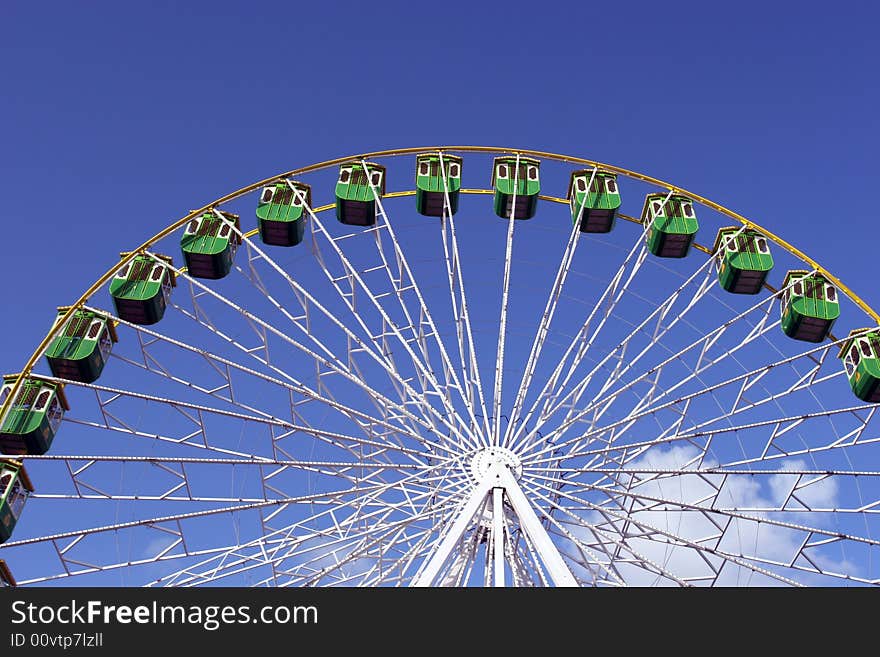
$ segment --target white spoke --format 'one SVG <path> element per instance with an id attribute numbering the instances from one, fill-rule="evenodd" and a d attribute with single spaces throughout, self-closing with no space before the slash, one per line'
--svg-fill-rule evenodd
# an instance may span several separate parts
<path id="1" fill-rule="evenodd" d="M 0 557 L 19 585 L 132 586 L 583 586 L 880 585 L 880 403 L 880 315 L 811 257 L 744 217 L 681 187 L 612 165 L 538 151 L 466 146 L 430 146 L 352 155 L 273 176 L 196 209 L 130 251 L 60 315 L 25 365 L 0 384 L 0 495 Z M 494 190 L 461 185 L 488 162 L 514 168 Z M 542 194 L 529 198 L 519 186 L 540 162 Z M 559 177 L 568 181 L 567 199 L 549 195 Z M 535 220 L 520 221 L 524 203 L 542 208 Z"/>
<path id="2" fill-rule="evenodd" d="M 518 186 L 520 171 L 520 157 L 517 153 L 513 179 L 513 192 L 511 206 L 508 219 L 508 227 L 504 265 L 504 272 L 496 357 L 494 394 L 493 399 L 493 413 L 494 419 L 492 439 L 492 445 L 500 445 L 500 432 L 502 409 L 502 391 L 507 322 L 512 255 L 516 205 L 518 196 Z"/>

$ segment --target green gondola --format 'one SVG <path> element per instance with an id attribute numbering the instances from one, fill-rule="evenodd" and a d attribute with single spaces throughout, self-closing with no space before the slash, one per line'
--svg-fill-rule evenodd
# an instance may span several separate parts
<path id="1" fill-rule="evenodd" d="M 532 158 L 511 156 L 503 156 L 494 159 L 491 183 L 494 189 L 494 210 L 497 216 L 508 220 L 513 212 L 513 219 L 529 219 L 535 216 L 540 188 L 540 178 L 539 173 L 540 161 Z"/>
<path id="2" fill-rule="evenodd" d="M 818 273 L 812 274 L 804 270 L 793 270 L 788 272 L 783 282 L 782 301 L 782 330 L 791 338 L 809 342 L 820 342 L 826 338 L 840 313 L 837 291 L 825 277 Z"/>
<path id="3" fill-rule="evenodd" d="M 647 247 L 653 255 L 670 258 L 683 258 L 687 256 L 691 245 L 698 230 L 698 224 L 692 201 L 689 197 L 673 194 L 653 193 L 646 196 L 641 216 L 642 223 L 651 223 L 647 233 Z"/>
<path id="4" fill-rule="evenodd" d="M 616 174 L 598 169 L 584 169 L 571 173 L 567 195 L 570 203 L 572 221 L 577 222 L 580 216 L 580 231 L 587 233 L 609 233 L 612 229 L 621 204 L 621 199 Z"/>
<path id="5" fill-rule="evenodd" d="M 220 279 L 229 274 L 235 253 L 240 242 L 239 230 L 239 215 L 212 209 L 189 221 L 180 242 L 188 274 L 193 277 L 213 280 Z"/>
<path id="6" fill-rule="evenodd" d="M 33 492 L 33 486 L 21 462 L 8 459 L 0 459 L 0 543 L 7 541 L 11 536 L 29 495 Z M 4 562 L 0 562 L 0 580 L 4 580 L 4 586 L 14 586 L 15 582 Z"/>
<path id="7" fill-rule="evenodd" d="M 366 163 L 366 171 L 362 162 L 349 162 L 340 166 L 339 177 L 335 188 L 336 208 L 336 217 L 343 224 L 359 226 L 371 226 L 376 223 L 377 215 L 377 206 L 374 188 L 380 197 L 385 194 L 385 185 L 386 171 L 384 166 L 372 163 Z"/>
<path id="8" fill-rule="evenodd" d="M 15 455 L 25 454 L 38 455 L 46 453 L 49 449 L 55 436 L 65 411 L 70 410 L 61 384 L 32 376 L 25 379 L 19 389 L 16 400 L 10 409 L 0 430 L 0 452 Z M 19 375 L 4 375 L 2 388 L 0 388 L 0 406 L 4 403 Z"/>
<path id="9" fill-rule="evenodd" d="M 90 383 L 98 379 L 108 359 L 112 346 L 118 339 L 113 323 L 106 317 L 94 312 L 83 310 L 76 310 L 70 318 L 65 329 L 53 339 L 46 351 L 46 357 L 52 373 L 55 377 Z M 59 323 L 69 308 L 59 308 L 55 323 Z"/>
<path id="10" fill-rule="evenodd" d="M 9 568 L 4 560 L 0 559 L 0 588 L 7 587 L 16 587 L 16 582 Z"/>
<path id="11" fill-rule="evenodd" d="M 726 227 L 719 230 L 713 249 L 716 259 L 719 282 L 726 291 L 739 294 L 756 294 L 760 292 L 774 263 L 767 238 L 755 230 L 738 227 Z"/>
<path id="12" fill-rule="evenodd" d="M 440 153 L 418 155 L 416 159 L 416 193 L 417 211 L 424 216 L 443 217 L 447 194 L 448 194 L 450 213 L 454 215 L 457 211 L 461 186 L 462 158 L 457 156 L 442 154 L 442 167 Z M 446 183 L 443 177 L 444 172 Z"/>
<path id="13" fill-rule="evenodd" d="M 863 401 L 871 403 L 880 403 L 880 327 L 871 329 L 854 329 L 843 343 L 839 352 L 839 357 L 842 361 L 853 393 Z"/>
<path id="14" fill-rule="evenodd" d="M 141 325 L 155 324 L 163 317 L 172 288 L 176 283 L 171 257 L 166 256 L 156 256 L 164 262 L 158 262 L 149 255 L 143 254 L 135 257 L 132 261 L 120 268 L 110 283 L 109 290 L 114 302 L 117 316 L 126 321 Z M 121 257 L 126 258 L 129 253 L 120 253 Z"/>
<path id="15" fill-rule="evenodd" d="M 262 188 L 256 213 L 260 238 L 263 243 L 270 245 L 290 247 L 301 243 L 304 235 L 304 227 L 307 216 L 306 208 L 311 206 L 311 187 L 304 183 L 282 180 Z"/>

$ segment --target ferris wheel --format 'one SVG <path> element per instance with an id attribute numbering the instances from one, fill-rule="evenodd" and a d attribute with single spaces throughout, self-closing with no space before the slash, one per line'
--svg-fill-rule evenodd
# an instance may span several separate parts
<path id="1" fill-rule="evenodd" d="M 679 186 L 609 164 L 527 149 L 452 146 L 397 149 L 340 158 L 275 175 L 205 204 L 126 252 L 73 304 L 47 310 L 47 333 L 19 372 L 5 375 L 0 393 L 0 581 L 12 585 L 449 586 L 846 585 L 880 583 L 880 435 L 875 414 L 880 397 L 880 316 L 837 277 L 763 226 Z"/>

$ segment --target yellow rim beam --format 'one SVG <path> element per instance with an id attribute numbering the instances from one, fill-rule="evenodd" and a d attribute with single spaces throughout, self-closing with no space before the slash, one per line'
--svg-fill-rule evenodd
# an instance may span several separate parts
<path id="1" fill-rule="evenodd" d="M 63 317 L 39 344 L 21 371 L 0 411 L 0 428 L 4 422 L 8 411 L 18 392 L 22 382 L 31 372 L 40 356 L 49 345 L 58 327 L 63 327 L 75 311 L 79 308 L 109 280 L 117 270 L 195 217 L 207 211 L 251 192 L 263 186 L 283 178 L 293 177 L 336 166 L 349 161 L 409 155 L 438 151 L 458 153 L 519 154 L 541 159 L 599 168 L 687 196 L 698 203 L 760 232 L 769 239 L 823 275 L 880 326 L 880 315 L 829 271 L 791 244 L 751 220 L 721 205 L 688 190 L 656 178 L 620 167 L 588 159 L 535 150 L 482 146 L 432 146 L 375 151 L 333 159 L 284 172 L 253 183 L 221 197 L 189 213 L 147 240 L 110 268 L 69 307 Z M 491 190 L 461 189 L 463 194 L 492 194 Z M 414 191 L 387 193 L 385 198 L 415 195 Z M 567 199 L 541 195 L 540 199 L 567 204 Z M 333 204 L 319 207 L 315 212 L 329 210 Z M 704 247 L 694 245 L 701 251 L 710 252 Z M 247 236 L 257 233 L 251 230 Z"/>

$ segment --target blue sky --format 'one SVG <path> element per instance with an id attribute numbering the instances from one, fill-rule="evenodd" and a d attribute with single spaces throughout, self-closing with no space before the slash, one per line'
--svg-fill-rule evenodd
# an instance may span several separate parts
<path id="1" fill-rule="evenodd" d="M 198 206 L 253 181 L 314 162 L 367 151 L 411 146 L 450 144 L 510 146 L 570 154 L 630 168 L 691 189 L 760 223 L 822 263 L 874 307 L 880 306 L 875 267 L 877 104 L 875 28 L 880 10 L 866 2 L 837 11 L 826 3 L 656 3 L 376 3 L 186 2 L 121 3 L 5 1 L 0 9 L 0 193 L 5 245 L 0 264 L 6 307 L 0 343 L 0 368 L 17 372 L 48 329 L 56 306 L 71 303 L 124 252 Z M 486 185 L 489 172 L 475 181 L 465 186 Z"/>
<path id="2" fill-rule="evenodd" d="M 311 162 L 368 150 L 425 144 L 498 144 L 575 154 L 649 173 L 699 192 L 769 226 L 834 271 L 870 302 L 878 303 L 873 285 L 874 153 L 879 146 L 873 29 L 880 10 L 870 3 L 853 3 L 838 11 L 823 3 L 614 3 L 443 3 L 442 9 L 409 2 L 356 3 L 104 2 L 38 4 L 9 0 L 0 9 L 0 53 L 3 63 L 0 102 L 0 181 L 5 245 L 0 268 L 13 321 L 5 321 L 0 357 L 4 370 L 15 370 L 41 336 L 55 306 L 73 301 L 122 251 L 198 205 L 250 181 Z"/>

